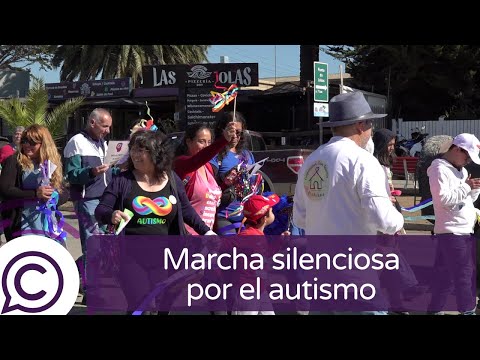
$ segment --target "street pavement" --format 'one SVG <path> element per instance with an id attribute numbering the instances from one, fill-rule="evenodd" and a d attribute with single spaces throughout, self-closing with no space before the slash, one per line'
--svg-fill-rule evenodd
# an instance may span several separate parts
<path id="1" fill-rule="evenodd" d="M 71 232 L 67 238 L 67 248 L 74 259 L 77 260 L 82 254 L 80 239 L 78 233 L 78 221 L 74 211 L 73 210 L 73 205 L 70 203 L 66 203 L 61 209 L 62 213 L 64 216 L 66 222 L 71 228 L 77 230 Z M 79 294 L 76 303 L 70 312 L 71 315 L 86 315 L 86 306 L 81 304 L 81 302 L 83 295 Z"/>

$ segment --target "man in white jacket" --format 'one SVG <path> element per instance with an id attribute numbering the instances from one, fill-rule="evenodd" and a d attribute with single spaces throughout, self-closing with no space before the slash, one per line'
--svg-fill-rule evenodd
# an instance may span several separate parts
<path id="1" fill-rule="evenodd" d="M 330 100 L 329 109 L 329 121 L 322 124 L 332 128 L 333 136 L 329 142 L 321 146 L 308 157 L 300 170 L 294 196 L 293 221 L 296 226 L 305 229 L 306 235 L 349 235 L 352 241 L 358 240 L 357 235 L 395 234 L 403 228 L 404 222 L 403 215 L 394 208 L 386 189 L 386 175 L 377 159 L 369 152 L 364 150 L 372 136 L 372 123 L 375 119 L 385 117 L 387 114 L 374 114 L 362 92 L 352 92 L 337 95 Z M 343 274 L 349 281 L 354 278 L 361 279 L 367 278 L 366 272 L 349 271 L 348 274 Z M 380 288 L 378 274 L 369 272 L 368 281 Z M 388 313 L 383 311 L 361 311 L 356 313 L 379 315 Z M 377 303 L 380 310 L 386 308 L 386 304 Z M 334 301 L 332 307 L 333 312 L 339 309 Z M 360 309 L 357 303 L 348 309 Z"/>
<path id="2" fill-rule="evenodd" d="M 472 134 L 464 133 L 456 136 L 449 149 L 441 158 L 435 159 L 427 170 L 435 215 L 435 221 L 434 232 L 438 240 L 436 262 L 438 269 L 436 276 L 438 280 L 434 287 L 429 310 L 434 313 L 440 313 L 444 309 L 447 298 L 454 283 L 456 292 L 458 310 L 464 314 L 475 314 L 475 296 L 473 292 L 474 249 L 475 243 L 472 235 L 476 219 L 476 211 L 473 204 L 480 194 L 480 178 L 471 178 L 464 166 L 472 161 L 480 165 L 480 141 Z"/>
<path id="3" fill-rule="evenodd" d="M 294 196 L 293 221 L 296 226 L 305 229 L 306 235 L 376 235 L 378 231 L 387 234 L 394 234 L 403 228 L 404 222 L 403 216 L 393 206 L 385 186 L 385 173 L 378 161 L 370 152 L 363 151 L 372 135 L 372 121 L 386 116 L 386 114 L 374 114 L 361 92 L 339 94 L 330 100 L 329 121 L 322 124 L 332 127 L 333 136 L 328 143 L 321 146 L 307 158 L 299 173 Z"/>

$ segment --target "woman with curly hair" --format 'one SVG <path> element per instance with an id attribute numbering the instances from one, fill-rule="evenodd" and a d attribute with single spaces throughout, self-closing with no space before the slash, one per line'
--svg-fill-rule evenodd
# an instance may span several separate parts
<path id="1" fill-rule="evenodd" d="M 95 217 L 101 224 L 118 225 L 123 217 L 126 221 L 129 217 L 124 210 L 128 209 L 134 214 L 124 230 L 125 235 L 186 235 L 184 221 L 198 233 L 203 235 L 210 230 L 193 209 L 186 195 L 184 185 L 178 176 L 171 171 L 174 153 L 169 146 L 164 143 L 165 137 L 162 133 L 143 130 L 139 130 L 132 135 L 129 144 L 129 155 L 127 170 L 113 179 L 106 189 L 95 211 Z M 153 200 L 156 205 L 156 211 L 146 214 L 138 209 L 145 203 L 151 203 Z"/>
<path id="2" fill-rule="evenodd" d="M 8 241 L 23 234 L 39 233 L 43 235 L 43 221 L 41 212 L 38 210 L 38 206 L 48 201 L 56 189 L 59 194 L 59 205 L 68 200 L 67 192 L 62 191 L 63 174 L 61 157 L 50 133 L 46 127 L 35 124 L 28 127 L 22 134 L 18 151 L 15 155 L 6 159 L 0 178 L 0 195 L 4 201 L 2 203 L 2 216 L 4 220 L 5 236 Z M 42 185 L 43 174 L 41 166 L 47 160 L 57 166 L 51 177 L 49 185 Z"/>
<path id="3" fill-rule="evenodd" d="M 184 222 L 189 225 L 199 234 L 203 235 L 212 233 L 192 207 L 186 194 L 182 181 L 171 169 L 174 155 L 173 150 L 165 141 L 165 135 L 157 131 L 138 130 L 131 136 L 129 144 L 129 155 L 127 170 L 114 177 L 105 190 L 95 211 L 96 220 L 101 224 L 118 225 L 122 219 L 129 221 L 122 232 L 126 236 L 120 253 L 119 268 L 122 287 L 128 302 L 128 312 L 137 309 L 146 294 L 160 281 L 165 279 L 168 275 L 155 251 L 155 245 L 158 235 L 186 235 Z M 126 208 L 134 215 L 129 219 Z M 137 235 L 133 239 L 129 242 L 130 235 Z"/>
<path id="4" fill-rule="evenodd" d="M 219 235 L 229 235 L 236 234 L 243 218 L 243 212 L 238 213 L 237 209 L 239 208 L 241 199 L 236 196 L 234 188 L 235 178 L 237 176 L 236 169 L 241 162 L 245 164 L 253 164 L 255 161 L 252 153 L 246 147 L 246 122 L 244 116 L 238 112 L 226 112 L 216 125 L 215 134 L 216 138 L 222 136 L 223 132 L 232 121 L 235 127 L 235 134 L 230 141 L 210 162 L 217 174 L 217 181 L 222 190 L 221 203 L 217 210 L 216 221 L 214 229 Z M 228 216 L 236 211 L 236 216 Z"/>

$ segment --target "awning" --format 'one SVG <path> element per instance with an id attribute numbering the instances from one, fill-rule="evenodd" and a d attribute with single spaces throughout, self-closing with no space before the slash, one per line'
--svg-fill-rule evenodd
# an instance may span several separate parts
<path id="1" fill-rule="evenodd" d="M 282 96 L 303 95 L 305 91 L 304 92 L 304 88 L 295 83 L 291 82 L 285 82 L 263 91 L 260 94 L 251 96 L 259 97 L 272 96 Z"/>

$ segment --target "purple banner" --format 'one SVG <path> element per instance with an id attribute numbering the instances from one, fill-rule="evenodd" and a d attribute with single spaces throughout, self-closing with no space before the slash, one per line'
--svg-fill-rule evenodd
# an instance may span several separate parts
<path id="1" fill-rule="evenodd" d="M 87 305 L 90 312 L 126 312 L 136 314 L 151 311 L 191 313 L 216 311 L 282 313 L 305 311 L 325 313 L 340 312 L 385 311 L 417 312 L 468 311 L 475 309 L 476 298 L 475 238 L 468 236 L 406 236 L 308 236 L 304 237 L 258 236 L 190 236 L 186 237 L 172 236 L 94 236 L 88 240 L 87 273 Z"/>

